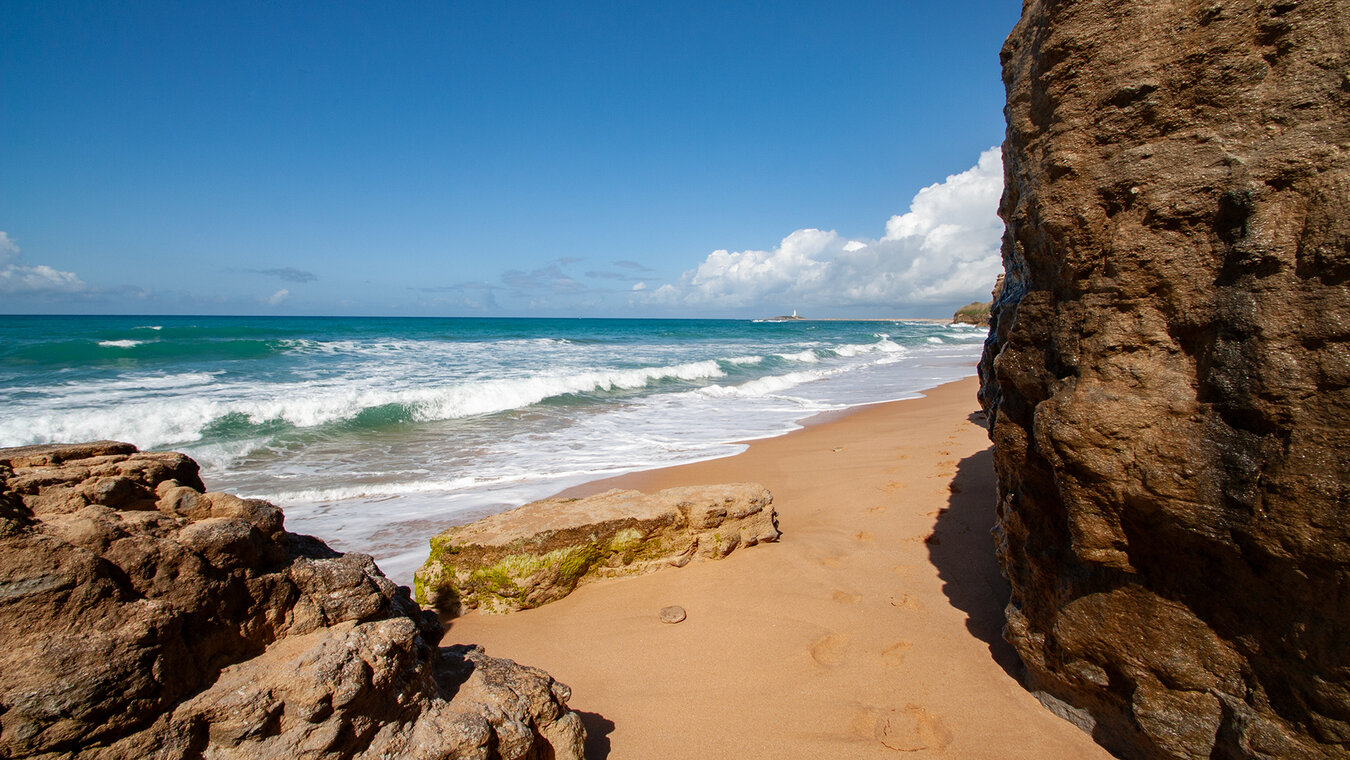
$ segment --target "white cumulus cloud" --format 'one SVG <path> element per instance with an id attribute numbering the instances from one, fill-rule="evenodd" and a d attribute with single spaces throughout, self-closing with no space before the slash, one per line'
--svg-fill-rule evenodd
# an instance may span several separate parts
<path id="1" fill-rule="evenodd" d="M 268 302 L 271 305 L 275 306 L 281 303 L 290 295 L 288 289 L 283 288 L 277 291 L 269 297 Z"/>
<path id="2" fill-rule="evenodd" d="M 4 231 L 0 231 L 0 293 L 71 293 L 86 290 L 86 285 L 74 273 L 57 270 L 45 265 L 30 265 L 21 257 L 18 245 Z"/>
<path id="3" fill-rule="evenodd" d="M 774 250 L 714 251 L 695 269 L 685 272 L 677 283 L 666 284 L 642 295 L 650 303 L 769 309 L 790 306 L 895 308 L 984 300 L 1001 268 L 999 249 L 1003 225 L 996 212 L 1003 183 L 1000 149 L 993 147 L 981 154 L 976 166 L 918 191 L 907 212 L 890 218 L 880 239 L 847 239 L 832 231 L 801 229 L 786 236 Z"/>

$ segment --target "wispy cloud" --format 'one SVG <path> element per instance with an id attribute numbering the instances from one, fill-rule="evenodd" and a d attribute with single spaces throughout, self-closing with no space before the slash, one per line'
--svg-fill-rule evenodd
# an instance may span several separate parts
<path id="1" fill-rule="evenodd" d="M 632 281 L 639 278 L 634 275 L 616 272 L 598 271 L 586 271 L 585 277 L 593 279 L 604 279 L 628 281 Z"/>
<path id="2" fill-rule="evenodd" d="M 468 308 L 481 311 L 494 311 L 499 308 L 494 292 L 507 289 L 501 285 L 479 281 L 437 286 L 423 286 L 410 289 L 431 296 L 428 301 L 433 303 Z"/>
<path id="3" fill-rule="evenodd" d="M 274 306 L 278 305 L 287 299 L 290 294 L 288 290 L 283 288 L 272 294 L 267 300 L 270 305 Z"/>
<path id="4" fill-rule="evenodd" d="M 27 263 L 20 254 L 19 245 L 5 232 L 0 230 L 0 292 L 16 294 L 66 294 L 87 291 L 87 285 L 75 274 L 71 272 L 60 271 L 45 265 L 36 265 Z"/>
<path id="5" fill-rule="evenodd" d="M 245 270 L 252 273 L 276 277 L 284 281 L 296 283 L 304 283 L 316 281 L 319 278 L 314 273 L 292 267 L 286 267 L 282 268 L 260 269 Z"/>
<path id="6" fill-rule="evenodd" d="M 996 213 L 1003 180 L 999 148 L 985 150 L 974 167 L 918 191 L 906 213 L 889 218 L 881 239 L 847 239 L 832 231 L 801 229 L 786 236 L 774 250 L 715 251 L 678 281 L 637 295 L 639 302 L 652 304 L 714 306 L 728 309 L 781 307 L 785 304 L 819 307 L 864 307 L 894 309 L 898 307 L 975 300 L 986 295 L 1000 267 L 999 247 L 1003 226 Z"/>
<path id="7" fill-rule="evenodd" d="M 610 280 L 631 283 L 635 283 L 652 273 L 653 269 L 643 264 L 629 260 L 611 261 L 611 265 L 621 271 L 602 269 L 589 270 L 584 273 L 585 278 L 600 280 Z"/>
<path id="8" fill-rule="evenodd" d="M 567 294 L 576 293 L 586 290 L 585 286 L 578 282 L 563 271 L 561 266 L 579 261 L 579 259 L 560 259 L 557 263 L 527 272 L 519 270 L 510 270 L 502 274 L 501 279 L 507 286 L 524 291 L 542 291 L 558 294 Z"/>

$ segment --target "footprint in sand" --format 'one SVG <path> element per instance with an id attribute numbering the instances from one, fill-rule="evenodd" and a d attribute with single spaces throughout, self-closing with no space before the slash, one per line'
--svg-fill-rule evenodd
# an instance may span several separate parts
<path id="1" fill-rule="evenodd" d="M 868 706 L 860 709 L 851 722 L 851 727 L 856 734 L 873 739 L 890 750 L 904 752 L 928 751 L 942 754 L 952 740 L 952 734 L 941 719 L 917 705 L 910 704 L 903 708 Z"/>
<path id="2" fill-rule="evenodd" d="M 931 479 L 953 477 L 956 473 L 956 461 L 945 460 L 937 463 L 938 471 L 928 476 Z"/>
<path id="3" fill-rule="evenodd" d="M 835 590 L 832 595 L 832 599 L 836 602 L 843 604 L 852 605 L 858 604 L 862 599 L 861 595 L 840 590 Z"/>
<path id="4" fill-rule="evenodd" d="M 881 653 L 884 664 L 888 667 L 893 668 L 899 667 L 902 663 L 908 650 L 912 647 L 912 643 L 906 640 L 899 640 L 883 648 Z"/>
<path id="5" fill-rule="evenodd" d="M 923 604 L 911 594 L 907 593 L 898 596 L 894 596 L 890 598 L 890 602 L 891 606 L 899 608 L 920 611 L 924 609 Z"/>
<path id="6" fill-rule="evenodd" d="M 887 509 L 887 505 L 877 505 L 867 508 L 867 513 L 877 514 L 885 512 Z"/>
<path id="7" fill-rule="evenodd" d="M 828 556 L 826 557 L 821 557 L 816 560 L 821 566 L 833 568 L 838 567 L 842 564 L 842 557 L 836 556 Z"/>
<path id="8" fill-rule="evenodd" d="M 872 541 L 875 537 L 873 533 L 868 531 L 860 531 L 853 536 L 857 541 L 864 542 Z"/>
<path id="9" fill-rule="evenodd" d="M 905 488 L 905 484 L 901 481 L 891 480 L 885 484 L 876 488 L 884 492 L 893 492 Z"/>
<path id="10" fill-rule="evenodd" d="M 843 660 L 851 638 L 846 634 L 834 633 L 822 637 L 812 644 L 809 650 L 810 655 L 814 661 L 823 666 L 838 666 Z"/>
<path id="11" fill-rule="evenodd" d="M 910 566 L 903 564 L 896 564 L 891 567 L 891 571 L 896 574 L 903 575 L 908 575 L 911 570 Z"/>

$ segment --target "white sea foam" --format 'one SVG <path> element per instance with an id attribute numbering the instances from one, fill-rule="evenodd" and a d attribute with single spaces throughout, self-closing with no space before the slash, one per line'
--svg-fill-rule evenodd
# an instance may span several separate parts
<path id="1" fill-rule="evenodd" d="M 122 340 L 109 340 L 99 341 L 97 345 L 105 347 L 130 348 L 140 345 L 142 345 L 143 341 L 124 339 Z"/>
<path id="2" fill-rule="evenodd" d="M 987 333 L 985 329 L 980 329 L 973 331 L 949 331 L 940 334 L 945 337 L 963 341 L 972 341 L 974 340 L 983 341 Z"/>
<path id="3" fill-rule="evenodd" d="M 491 486 L 494 482 L 503 482 L 500 478 L 488 479 L 467 477 L 446 479 L 426 479 L 398 482 L 382 482 L 327 488 L 315 488 L 254 494 L 241 494 L 248 497 L 263 498 L 280 503 L 316 503 L 340 501 L 354 499 L 374 499 L 416 494 L 447 493 L 473 487 Z"/>
<path id="4" fill-rule="evenodd" d="M 806 363 L 817 363 L 821 359 L 814 349 L 807 349 L 799 352 L 785 354 L 783 353 L 777 354 L 778 357 L 788 361 L 792 361 Z"/>
<path id="5" fill-rule="evenodd" d="M 16 445 L 105 438 L 130 441 L 146 448 L 198 441 L 211 423 L 231 415 L 240 415 L 253 425 L 280 421 L 301 429 L 352 420 L 365 411 L 390 406 L 403 407 L 411 420 L 424 422 L 464 418 L 526 407 L 554 397 L 582 393 L 640 389 L 656 381 L 715 379 L 726 374 L 714 360 L 666 366 L 564 373 L 437 385 L 391 388 L 397 377 L 379 376 L 350 380 L 319 380 L 281 385 L 250 384 L 218 385 L 208 393 L 178 394 L 172 397 L 135 392 L 199 386 L 214 379 L 204 372 L 184 376 L 108 381 L 64 389 L 60 410 L 29 409 L 0 421 L 0 443 Z M 113 391 L 120 393 L 116 404 L 107 404 Z"/>
<path id="6" fill-rule="evenodd" d="M 837 369 L 822 371 L 801 371 L 763 377 L 737 385 L 729 386 L 714 385 L 699 389 L 696 393 L 711 398 L 759 397 L 778 393 L 811 382 L 820 380 L 847 370 Z"/>
<path id="7" fill-rule="evenodd" d="M 96 400 L 109 401 L 109 394 L 116 395 L 127 391 L 164 390 L 187 388 L 210 384 L 218 373 L 210 372 L 188 372 L 184 373 L 143 375 L 139 374 L 125 375 L 98 381 L 73 381 L 50 387 L 27 386 L 14 389 L 32 393 L 46 391 L 65 399 L 80 402 L 92 397 Z"/>
<path id="8" fill-rule="evenodd" d="M 842 357 L 852 357 L 879 352 L 890 353 L 899 353 L 905 351 L 904 347 L 890 340 L 888 336 L 882 336 L 878 342 L 867 344 L 847 344 L 838 346 L 832 349 L 835 354 Z"/>

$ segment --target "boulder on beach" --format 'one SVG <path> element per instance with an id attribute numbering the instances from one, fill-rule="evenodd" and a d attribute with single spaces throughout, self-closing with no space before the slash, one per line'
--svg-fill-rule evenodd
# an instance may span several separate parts
<path id="1" fill-rule="evenodd" d="M 281 510 L 267 502 L 204 491 L 196 462 L 178 453 L 142 453 L 128 443 L 101 443 L 0 449 L 0 641 L 0 757 L 435 758 L 580 758 L 585 739 L 580 717 L 566 705 L 570 690 L 543 671 L 494 658 L 474 647 L 436 647 L 443 631 L 435 615 L 422 610 L 365 555 L 335 552 L 317 538 L 287 533 Z"/>
<path id="2" fill-rule="evenodd" d="M 582 499 L 557 498 L 538 501 L 470 524 L 449 529 L 431 540 L 431 556 L 415 576 L 417 601 L 455 615 L 470 608 L 490 612 L 507 612 L 535 607 L 568 595 L 580 584 L 593 579 L 645 573 L 665 567 L 680 567 L 695 559 L 721 559 L 739 547 L 774 541 L 779 537 L 771 494 L 759 484 L 744 483 L 667 489 L 652 495 L 617 489 Z"/>

